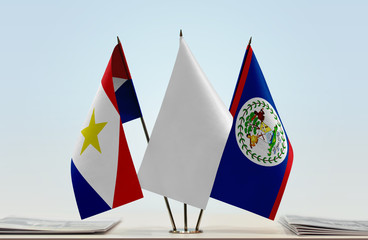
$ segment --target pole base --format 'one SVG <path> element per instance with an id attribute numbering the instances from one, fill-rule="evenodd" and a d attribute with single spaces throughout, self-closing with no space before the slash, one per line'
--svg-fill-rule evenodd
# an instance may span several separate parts
<path id="1" fill-rule="evenodd" d="M 178 234 L 194 234 L 203 233 L 203 231 L 201 230 L 190 229 L 186 230 L 182 229 L 178 229 L 176 230 L 170 230 L 169 233 Z"/>

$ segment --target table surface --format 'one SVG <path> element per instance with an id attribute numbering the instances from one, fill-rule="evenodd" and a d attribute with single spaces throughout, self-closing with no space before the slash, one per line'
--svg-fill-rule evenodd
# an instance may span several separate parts
<path id="1" fill-rule="evenodd" d="M 368 239 L 368 236 L 297 236 L 284 228 L 276 221 L 271 221 L 255 215 L 234 215 L 226 214 L 204 215 L 201 224 L 201 229 L 204 233 L 194 234 L 175 234 L 169 233 L 171 226 L 168 216 L 162 215 L 157 216 L 153 215 L 136 214 L 134 215 L 126 215 L 121 218 L 121 222 L 109 231 L 105 233 L 93 234 L 26 234 L 0 234 L 0 239 L 149 239 L 153 238 L 160 239 L 186 238 L 195 239 L 262 239 Z M 188 223 L 189 227 L 195 226 L 196 219 L 193 216 Z M 182 219 L 176 219 L 178 228 L 182 227 L 181 225 Z"/>

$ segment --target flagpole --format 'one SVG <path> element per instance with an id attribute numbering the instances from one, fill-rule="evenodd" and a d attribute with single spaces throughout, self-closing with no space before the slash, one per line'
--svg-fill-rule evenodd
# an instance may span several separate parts
<path id="1" fill-rule="evenodd" d="M 187 216 L 187 205 L 188 204 L 184 203 L 184 231 L 187 232 L 188 231 Z"/>
<path id="2" fill-rule="evenodd" d="M 199 231 L 199 228 L 202 216 L 204 210 L 202 209 L 201 208 L 200 212 L 197 222 L 195 229 L 197 231 Z"/>
<path id="3" fill-rule="evenodd" d="M 164 197 L 165 203 L 169 214 L 173 230 L 173 231 L 177 231 L 177 230 L 174 220 L 171 210 L 168 199 L 165 195 Z"/>
<path id="4" fill-rule="evenodd" d="M 188 204 L 184 203 L 184 232 L 188 232 L 187 216 L 187 205 Z M 183 36 L 182 29 L 180 29 L 180 32 L 179 35 L 181 39 Z"/>
<path id="5" fill-rule="evenodd" d="M 149 136 L 146 125 L 144 120 L 143 115 L 142 115 L 140 119 L 141 119 L 141 121 L 145 135 L 147 142 L 148 144 L 149 142 Z"/>
<path id="6" fill-rule="evenodd" d="M 187 219 L 187 205 L 188 204 L 184 203 L 184 232 L 188 232 Z M 196 230 L 192 232 L 194 233 L 198 233 L 203 232 L 199 230 L 199 227 L 201 220 L 202 215 L 204 210 L 202 209 L 201 208 L 200 212 L 195 229 Z M 182 29 L 180 29 L 180 35 L 179 33 L 180 38 L 183 37 Z"/>
<path id="7" fill-rule="evenodd" d="M 165 203 L 169 214 L 173 230 L 174 231 L 176 231 L 177 230 L 173 216 L 171 210 L 168 199 L 165 195 L 164 197 Z M 143 114 L 142 113 L 140 118 L 147 142 L 148 144 L 150 140 L 146 125 L 143 116 Z M 119 45 L 121 46 L 121 43 L 119 38 L 117 35 L 117 40 Z M 123 61 L 125 65 L 125 60 L 123 57 Z M 129 77 L 131 78 L 130 74 L 129 72 Z"/>
<path id="8" fill-rule="evenodd" d="M 184 203 L 184 232 L 188 232 L 188 228 L 187 217 L 187 205 L 188 204 Z M 180 29 L 180 32 L 179 35 L 181 39 L 183 36 L 182 29 Z"/>

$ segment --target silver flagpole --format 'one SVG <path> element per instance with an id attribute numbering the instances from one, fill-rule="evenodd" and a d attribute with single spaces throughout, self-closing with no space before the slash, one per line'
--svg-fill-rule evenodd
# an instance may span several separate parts
<path id="1" fill-rule="evenodd" d="M 187 205 L 188 204 L 184 203 L 184 232 L 188 232 L 187 216 Z M 180 28 L 180 35 L 179 33 L 180 38 L 183 37 L 182 31 Z"/>
<path id="2" fill-rule="evenodd" d="M 188 227 L 187 214 L 187 205 L 188 204 L 184 203 L 184 231 L 176 231 L 179 233 L 202 233 L 202 232 L 199 228 L 200 223 L 203 212 L 203 209 L 201 209 L 200 213 L 195 230 L 188 231 Z M 182 29 L 180 29 L 180 35 L 179 33 L 180 38 L 183 37 Z"/>
<path id="3" fill-rule="evenodd" d="M 187 205 L 188 204 L 184 203 L 184 231 L 187 232 L 188 231 L 187 216 Z"/>
<path id="4" fill-rule="evenodd" d="M 196 226 L 195 231 L 199 231 L 199 228 L 202 216 L 204 210 L 202 209 L 201 208 L 199 215 Z"/>
<path id="5" fill-rule="evenodd" d="M 168 199 L 165 195 L 164 198 L 166 205 L 170 218 L 174 233 L 176 230 L 177 232 L 177 230 L 174 220 L 171 210 Z"/>
<path id="6" fill-rule="evenodd" d="M 176 228 L 175 222 L 171 211 L 171 209 L 168 200 L 166 196 L 164 196 L 165 203 L 168 210 L 172 226 L 174 231 L 178 230 Z M 150 140 L 146 125 L 142 113 L 141 119 L 140 117 L 146 138 L 148 144 Z M 119 37 L 117 36 L 118 45 L 119 44 L 121 44 Z M 123 60 L 124 62 L 124 59 Z"/>

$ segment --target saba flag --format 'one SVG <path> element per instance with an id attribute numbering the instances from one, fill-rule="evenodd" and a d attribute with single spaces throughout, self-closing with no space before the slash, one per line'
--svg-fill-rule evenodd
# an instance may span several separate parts
<path id="1" fill-rule="evenodd" d="M 71 175 L 74 192 L 80 215 L 82 219 L 86 218 L 111 209 L 136 200 L 142 198 L 143 196 L 124 132 L 123 125 L 126 122 L 141 117 L 141 112 L 128 67 L 126 61 L 120 41 L 114 49 L 110 60 L 103 76 L 101 83 L 83 126 L 79 136 L 71 162 Z"/>
<path id="2" fill-rule="evenodd" d="M 293 159 L 293 151 L 273 100 L 259 65 L 250 45 L 249 44 L 245 55 L 230 109 L 233 119 L 232 127 L 219 166 L 211 194 L 211 197 L 224 202 L 249 211 L 270 219 L 274 220 L 277 211 L 287 182 L 292 165 Z"/>

